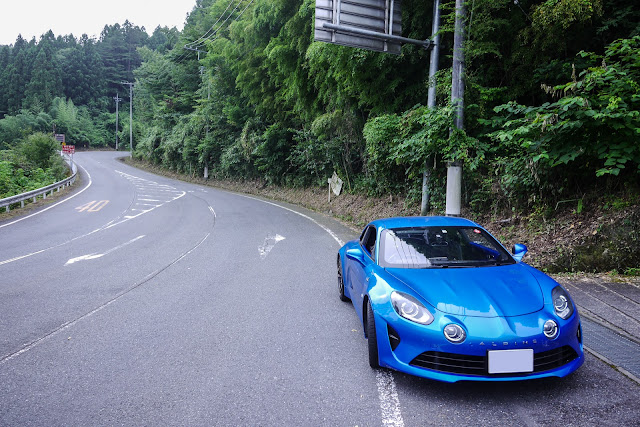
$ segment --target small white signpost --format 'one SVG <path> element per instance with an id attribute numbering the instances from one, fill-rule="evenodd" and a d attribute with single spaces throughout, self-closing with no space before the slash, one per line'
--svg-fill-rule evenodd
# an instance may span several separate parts
<path id="1" fill-rule="evenodd" d="M 343 184 L 343 180 L 341 180 L 338 176 L 336 172 L 334 172 L 332 178 L 328 178 L 329 189 L 328 198 L 328 202 L 331 202 L 331 193 L 333 190 L 333 192 L 336 196 L 340 195 Z"/>

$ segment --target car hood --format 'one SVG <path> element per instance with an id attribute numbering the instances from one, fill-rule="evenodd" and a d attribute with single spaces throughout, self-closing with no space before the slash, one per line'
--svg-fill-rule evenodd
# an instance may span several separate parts
<path id="1" fill-rule="evenodd" d="M 522 263 L 502 266 L 471 268 L 415 269 L 387 269 L 388 273 L 394 276 L 421 296 L 439 311 L 454 315 L 484 317 L 517 316 L 536 312 L 543 308 L 544 302 L 542 291 L 537 281 Z"/>

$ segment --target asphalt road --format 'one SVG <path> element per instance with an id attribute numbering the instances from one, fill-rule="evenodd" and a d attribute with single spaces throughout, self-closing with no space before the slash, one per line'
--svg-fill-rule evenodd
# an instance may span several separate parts
<path id="1" fill-rule="evenodd" d="M 328 217 L 293 207 L 159 177 L 117 162 L 115 152 L 88 152 L 74 155 L 84 178 L 74 193 L 43 213 L 0 222 L 0 425 L 252 425 L 338 426 L 511 425 L 640 425 L 640 386 L 590 355 L 581 369 L 567 379 L 495 384 L 442 384 L 385 370 L 370 370 L 362 328 L 350 304 L 338 301 L 335 258 L 339 245 L 357 234 Z"/>

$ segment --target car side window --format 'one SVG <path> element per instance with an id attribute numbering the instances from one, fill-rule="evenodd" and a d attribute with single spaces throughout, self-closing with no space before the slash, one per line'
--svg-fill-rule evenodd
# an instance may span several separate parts
<path id="1" fill-rule="evenodd" d="M 363 233 L 360 240 L 362 245 L 368 252 L 372 259 L 374 258 L 374 254 L 376 239 L 376 230 L 374 226 L 368 226 Z"/>

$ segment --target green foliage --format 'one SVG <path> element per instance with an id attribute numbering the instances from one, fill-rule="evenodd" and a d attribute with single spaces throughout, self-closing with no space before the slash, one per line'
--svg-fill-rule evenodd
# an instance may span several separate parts
<path id="1" fill-rule="evenodd" d="M 18 146 L 18 150 L 22 156 L 26 159 L 26 161 L 38 168 L 44 168 L 48 167 L 50 163 L 50 159 L 56 152 L 60 150 L 60 145 L 52 136 L 41 133 L 36 133 L 27 137 L 27 138 L 23 143 Z"/>
<path id="2" fill-rule="evenodd" d="M 366 143 L 366 164 L 373 179 L 381 188 L 380 192 L 402 188 L 405 182 L 404 176 L 417 183 L 427 164 L 435 159 L 446 161 L 462 161 L 471 170 L 477 169 L 484 161 L 488 146 L 469 136 L 463 130 L 454 130 L 454 110 L 451 106 L 430 108 L 419 106 L 408 111 L 401 115 L 383 115 L 370 120 L 365 124 L 363 132 Z"/>
<path id="3" fill-rule="evenodd" d="M 543 49 L 548 49 L 561 51 L 565 48 L 568 41 L 564 35 L 571 30 L 575 31 L 579 28 L 590 24 L 596 19 L 603 15 L 603 0 L 547 0 L 533 7 L 532 16 L 532 24 L 531 28 L 534 40 L 533 39 L 534 46 Z"/>
<path id="4" fill-rule="evenodd" d="M 597 176 L 618 175 L 630 164 L 640 172 L 640 147 L 637 143 L 640 132 L 640 63 L 638 56 L 640 37 L 616 41 L 608 46 L 604 56 L 582 52 L 581 56 L 590 60 L 592 66 L 580 73 L 580 78 L 553 88 L 553 92 L 561 97 L 557 101 L 536 107 L 527 107 L 512 103 L 497 107 L 496 112 L 502 115 L 493 119 L 493 125 L 500 130 L 493 133 L 492 137 L 503 146 L 511 146 L 531 161 L 546 167 L 554 167 L 560 165 L 576 164 Z"/>
<path id="5" fill-rule="evenodd" d="M 53 119 L 47 113 L 41 112 L 36 114 L 23 109 L 20 113 L 14 116 L 7 116 L 0 120 L 0 149 L 8 149 L 12 147 L 17 143 L 29 135 L 34 132 L 45 132 L 52 128 Z"/>
<path id="6" fill-rule="evenodd" d="M 400 131 L 400 118 L 396 115 L 383 115 L 375 118 L 367 122 L 364 127 L 363 132 L 364 138 L 366 142 L 366 160 L 367 170 L 371 175 L 372 180 L 378 183 L 379 187 L 375 189 L 372 189 L 374 194 L 379 194 L 388 189 L 394 190 L 392 184 L 399 181 L 402 171 L 397 166 L 392 157 L 393 150 L 396 145 L 395 139 Z"/>
<path id="7" fill-rule="evenodd" d="M 68 172 L 68 168 L 58 153 L 61 145 L 50 136 L 42 133 L 35 133 L 27 137 L 12 149 L 0 151 L 0 199 L 43 187 L 64 179 Z"/>
<path id="8" fill-rule="evenodd" d="M 441 57 L 436 82 L 437 108 L 415 107 L 427 101 L 429 51 L 405 44 L 400 56 L 313 42 L 314 0 L 244 0 L 232 11 L 224 0 L 198 1 L 173 49 L 138 48 L 142 64 L 134 73 L 137 80 L 135 106 L 141 140 L 135 154 L 179 171 L 201 174 L 206 167 L 211 175 L 235 179 L 258 179 L 282 185 L 323 185 L 335 170 L 346 182 L 346 190 L 374 194 L 403 193 L 413 201 L 419 199 L 422 172 L 428 164 L 433 184 L 432 199 L 438 207 L 443 200 L 444 166 L 453 159 L 464 164 L 464 201 L 477 210 L 524 207 L 566 196 L 603 177 L 634 180 L 637 151 L 631 137 L 637 137 L 637 79 L 632 57 L 638 49 L 635 43 L 610 44 L 616 37 L 631 41 L 640 21 L 640 13 L 620 0 L 538 0 L 514 2 L 510 0 L 478 0 L 468 3 L 466 54 L 465 131 L 452 130 L 453 110 L 447 104 L 451 87 L 451 58 L 455 1 L 442 1 Z M 429 37 L 432 0 L 403 1 L 403 35 L 419 39 Z M 206 51 L 197 62 L 197 53 L 180 49 L 186 44 Z M 575 57 L 580 50 L 597 52 Z M 576 79 L 569 77 L 576 66 Z"/>
<path id="9" fill-rule="evenodd" d="M 268 127 L 261 136 L 258 144 L 255 150 L 255 164 L 258 170 L 269 183 L 281 184 L 289 169 L 288 160 L 292 138 L 291 132 L 277 124 Z"/>
<path id="10" fill-rule="evenodd" d="M 624 274 L 624 275 L 629 276 L 636 276 L 636 277 L 640 276 L 640 268 L 633 267 L 629 267 L 625 269 Z"/>
<path id="11" fill-rule="evenodd" d="M 112 98 L 118 93 L 123 96 L 122 81 L 134 81 L 134 70 L 141 65 L 141 56 L 137 48 L 147 45 L 161 52 L 166 52 L 176 44 L 179 32 L 175 29 L 157 27 L 151 37 L 141 28 L 125 20 L 124 24 L 105 25 L 98 41 L 84 34 L 77 39 L 71 35 L 56 38 L 50 30 L 37 40 L 26 41 L 19 36 L 13 46 L 0 46 L 0 118 L 3 122 L 0 128 L 0 148 L 35 131 L 50 131 L 55 123 L 58 133 L 66 133 L 68 142 L 86 146 L 104 146 L 114 141 L 115 120 L 108 116 L 116 110 Z M 48 122 L 46 129 L 41 125 L 44 120 Z M 37 118 L 37 123 L 30 119 L 33 115 Z M 62 107 L 60 100 L 66 104 Z M 48 114 L 52 117 L 42 117 Z"/>

